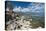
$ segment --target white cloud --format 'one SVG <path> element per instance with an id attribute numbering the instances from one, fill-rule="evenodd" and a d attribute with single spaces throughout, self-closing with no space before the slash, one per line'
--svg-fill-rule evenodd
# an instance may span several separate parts
<path id="1" fill-rule="evenodd" d="M 13 10 L 13 11 L 18 12 L 20 12 L 22 8 L 20 7 L 15 7 Z"/>
<path id="2" fill-rule="evenodd" d="M 32 8 L 32 12 L 42 12 L 42 9 L 44 9 L 44 5 L 41 4 L 43 3 L 40 3 L 35 5 L 33 4 Z"/>
<path id="3" fill-rule="evenodd" d="M 23 7 L 22 12 L 29 12 L 30 11 L 29 8 L 24 8 Z"/>
<path id="4" fill-rule="evenodd" d="M 21 12 L 19 11 L 24 12 L 30 12 L 31 9 L 29 7 L 25 8 L 23 8 L 19 6 L 20 7 L 16 7 L 12 10 L 16 12 Z"/>

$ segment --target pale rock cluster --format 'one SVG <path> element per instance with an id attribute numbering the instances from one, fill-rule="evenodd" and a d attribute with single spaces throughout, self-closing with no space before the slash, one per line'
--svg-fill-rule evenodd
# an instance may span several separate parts
<path id="1" fill-rule="evenodd" d="M 20 30 L 26 29 L 30 29 L 28 28 L 33 27 L 29 25 L 31 24 L 30 21 L 27 21 L 23 19 L 26 17 L 22 16 L 21 18 L 17 17 L 15 17 L 17 18 L 13 20 L 11 20 L 5 24 L 9 25 L 7 26 L 7 30 L 15 30 L 13 29 L 17 30 L 15 29 L 22 29 Z M 21 19 L 20 20 L 16 20 L 18 21 L 15 20 L 17 19 Z M 32 19 L 31 18 L 31 20 L 32 20 Z M 19 28 L 18 27 L 19 25 Z"/>

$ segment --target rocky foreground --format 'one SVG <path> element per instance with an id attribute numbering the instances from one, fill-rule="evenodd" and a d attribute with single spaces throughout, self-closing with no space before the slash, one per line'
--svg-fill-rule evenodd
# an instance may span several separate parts
<path id="1" fill-rule="evenodd" d="M 11 20 L 7 22 L 6 25 L 9 25 L 7 26 L 7 30 L 16 30 L 16 29 L 22 29 L 23 30 L 23 29 L 28 29 L 33 26 L 30 26 L 31 23 L 29 22 L 33 20 L 31 18 L 30 21 L 23 20 L 26 18 L 23 16 L 20 18 L 19 17 L 16 17 L 16 19 L 13 20 Z M 17 20 L 16 19 L 17 19 Z"/>
<path id="2" fill-rule="evenodd" d="M 29 19 L 25 18 L 27 19 L 26 21 L 24 16 L 20 16 L 22 17 L 16 17 L 16 19 L 11 20 L 6 23 L 7 27 L 6 29 L 8 30 L 6 31 L 11 30 L 22 30 L 33 29 L 31 27 L 33 26 L 29 25 L 32 23 L 29 23 L 33 20 L 31 19 Z M 41 28 L 40 26 L 39 28 Z"/>

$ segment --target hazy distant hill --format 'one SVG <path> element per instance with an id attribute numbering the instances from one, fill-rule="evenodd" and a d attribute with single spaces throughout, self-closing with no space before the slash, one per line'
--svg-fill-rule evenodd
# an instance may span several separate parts
<path id="1" fill-rule="evenodd" d="M 21 15 L 26 15 L 37 16 L 44 16 L 44 12 L 38 12 L 40 13 L 34 12 L 14 12 L 16 13 L 23 14 Z"/>

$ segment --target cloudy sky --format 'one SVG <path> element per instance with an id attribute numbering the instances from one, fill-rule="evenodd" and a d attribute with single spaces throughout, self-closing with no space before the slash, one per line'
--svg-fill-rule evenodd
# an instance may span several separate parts
<path id="1" fill-rule="evenodd" d="M 18 2 L 18 1 L 8 1 L 8 2 L 6 2 L 7 5 L 6 5 L 7 7 L 10 5 L 11 6 L 12 5 L 13 8 L 13 11 L 15 11 L 15 12 L 20 12 L 21 11 L 21 12 L 37 12 L 38 13 L 40 12 L 41 13 L 41 12 L 44 12 L 44 7 L 46 7 L 44 6 L 44 3 L 38 3 L 38 2 L 21 2 L 20 1 Z M 8 3 L 8 4 L 7 3 Z M 8 6 L 7 6 L 8 5 Z"/>

